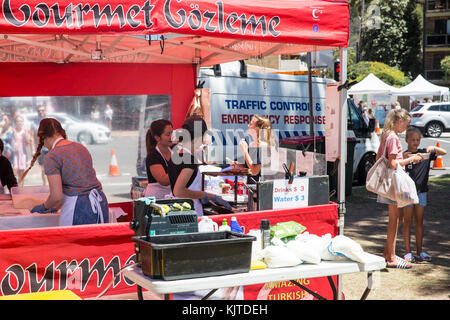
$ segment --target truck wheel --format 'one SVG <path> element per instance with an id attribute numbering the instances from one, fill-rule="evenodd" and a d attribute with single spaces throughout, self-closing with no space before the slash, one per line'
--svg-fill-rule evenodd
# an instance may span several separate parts
<path id="1" fill-rule="evenodd" d="M 368 172 L 375 163 L 376 161 L 376 156 L 372 154 L 366 154 L 362 159 L 358 167 L 357 176 L 358 184 L 361 185 L 365 185 L 366 181 L 367 174 Z"/>
<path id="2" fill-rule="evenodd" d="M 78 137 L 78 142 L 84 145 L 93 144 L 93 138 L 91 134 L 88 132 L 84 131 L 79 133 L 77 139 Z"/>
<path id="3" fill-rule="evenodd" d="M 430 122 L 426 127 L 425 132 L 426 132 L 428 136 L 435 138 L 439 138 L 443 131 L 443 126 L 438 122 Z"/>

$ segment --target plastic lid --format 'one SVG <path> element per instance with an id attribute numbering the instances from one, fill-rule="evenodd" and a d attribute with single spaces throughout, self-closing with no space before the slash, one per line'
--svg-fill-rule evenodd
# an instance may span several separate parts
<path id="1" fill-rule="evenodd" d="M 232 216 L 234 217 L 231 217 L 231 221 L 237 221 L 236 217 Z"/>
<path id="2" fill-rule="evenodd" d="M 260 228 L 263 229 L 270 229 L 270 224 L 269 220 L 265 219 L 261 220 Z"/>
<path id="3" fill-rule="evenodd" d="M 227 220 L 228 219 L 224 218 L 222 224 L 223 225 L 227 225 Z"/>

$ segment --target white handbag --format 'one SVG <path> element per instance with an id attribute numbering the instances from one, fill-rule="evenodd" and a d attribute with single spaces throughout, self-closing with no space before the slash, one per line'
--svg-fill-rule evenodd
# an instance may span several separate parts
<path id="1" fill-rule="evenodd" d="M 388 160 L 386 156 L 385 156 L 388 140 L 391 136 L 390 134 L 385 140 L 384 150 L 381 157 L 378 159 L 369 171 L 366 178 L 366 189 L 369 191 L 396 202 L 395 192 L 393 182 L 393 170 L 389 168 Z"/>

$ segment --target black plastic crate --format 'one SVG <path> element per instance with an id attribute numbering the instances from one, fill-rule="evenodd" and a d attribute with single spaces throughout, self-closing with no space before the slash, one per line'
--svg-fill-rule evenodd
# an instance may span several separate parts
<path id="1" fill-rule="evenodd" d="M 247 272 L 250 270 L 252 241 L 257 239 L 252 236 L 226 231 L 218 231 L 220 232 L 191 233 L 172 235 L 162 235 L 150 237 L 142 236 L 136 236 L 131 239 L 139 246 L 142 265 L 141 267 L 144 274 L 154 279 L 173 280 L 205 277 Z"/>

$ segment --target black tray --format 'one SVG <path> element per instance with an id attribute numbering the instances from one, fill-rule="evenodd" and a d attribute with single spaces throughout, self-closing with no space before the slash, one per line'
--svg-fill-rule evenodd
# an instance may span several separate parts
<path id="1" fill-rule="evenodd" d="M 142 265 L 141 267 L 144 274 L 154 279 L 173 280 L 204 277 L 247 272 L 250 270 L 252 241 L 256 241 L 256 237 L 228 231 L 217 231 L 219 232 L 189 233 L 174 235 L 162 235 L 149 237 L 143 236 L 136 236 L 131 239 L 139 246 Z"/>

